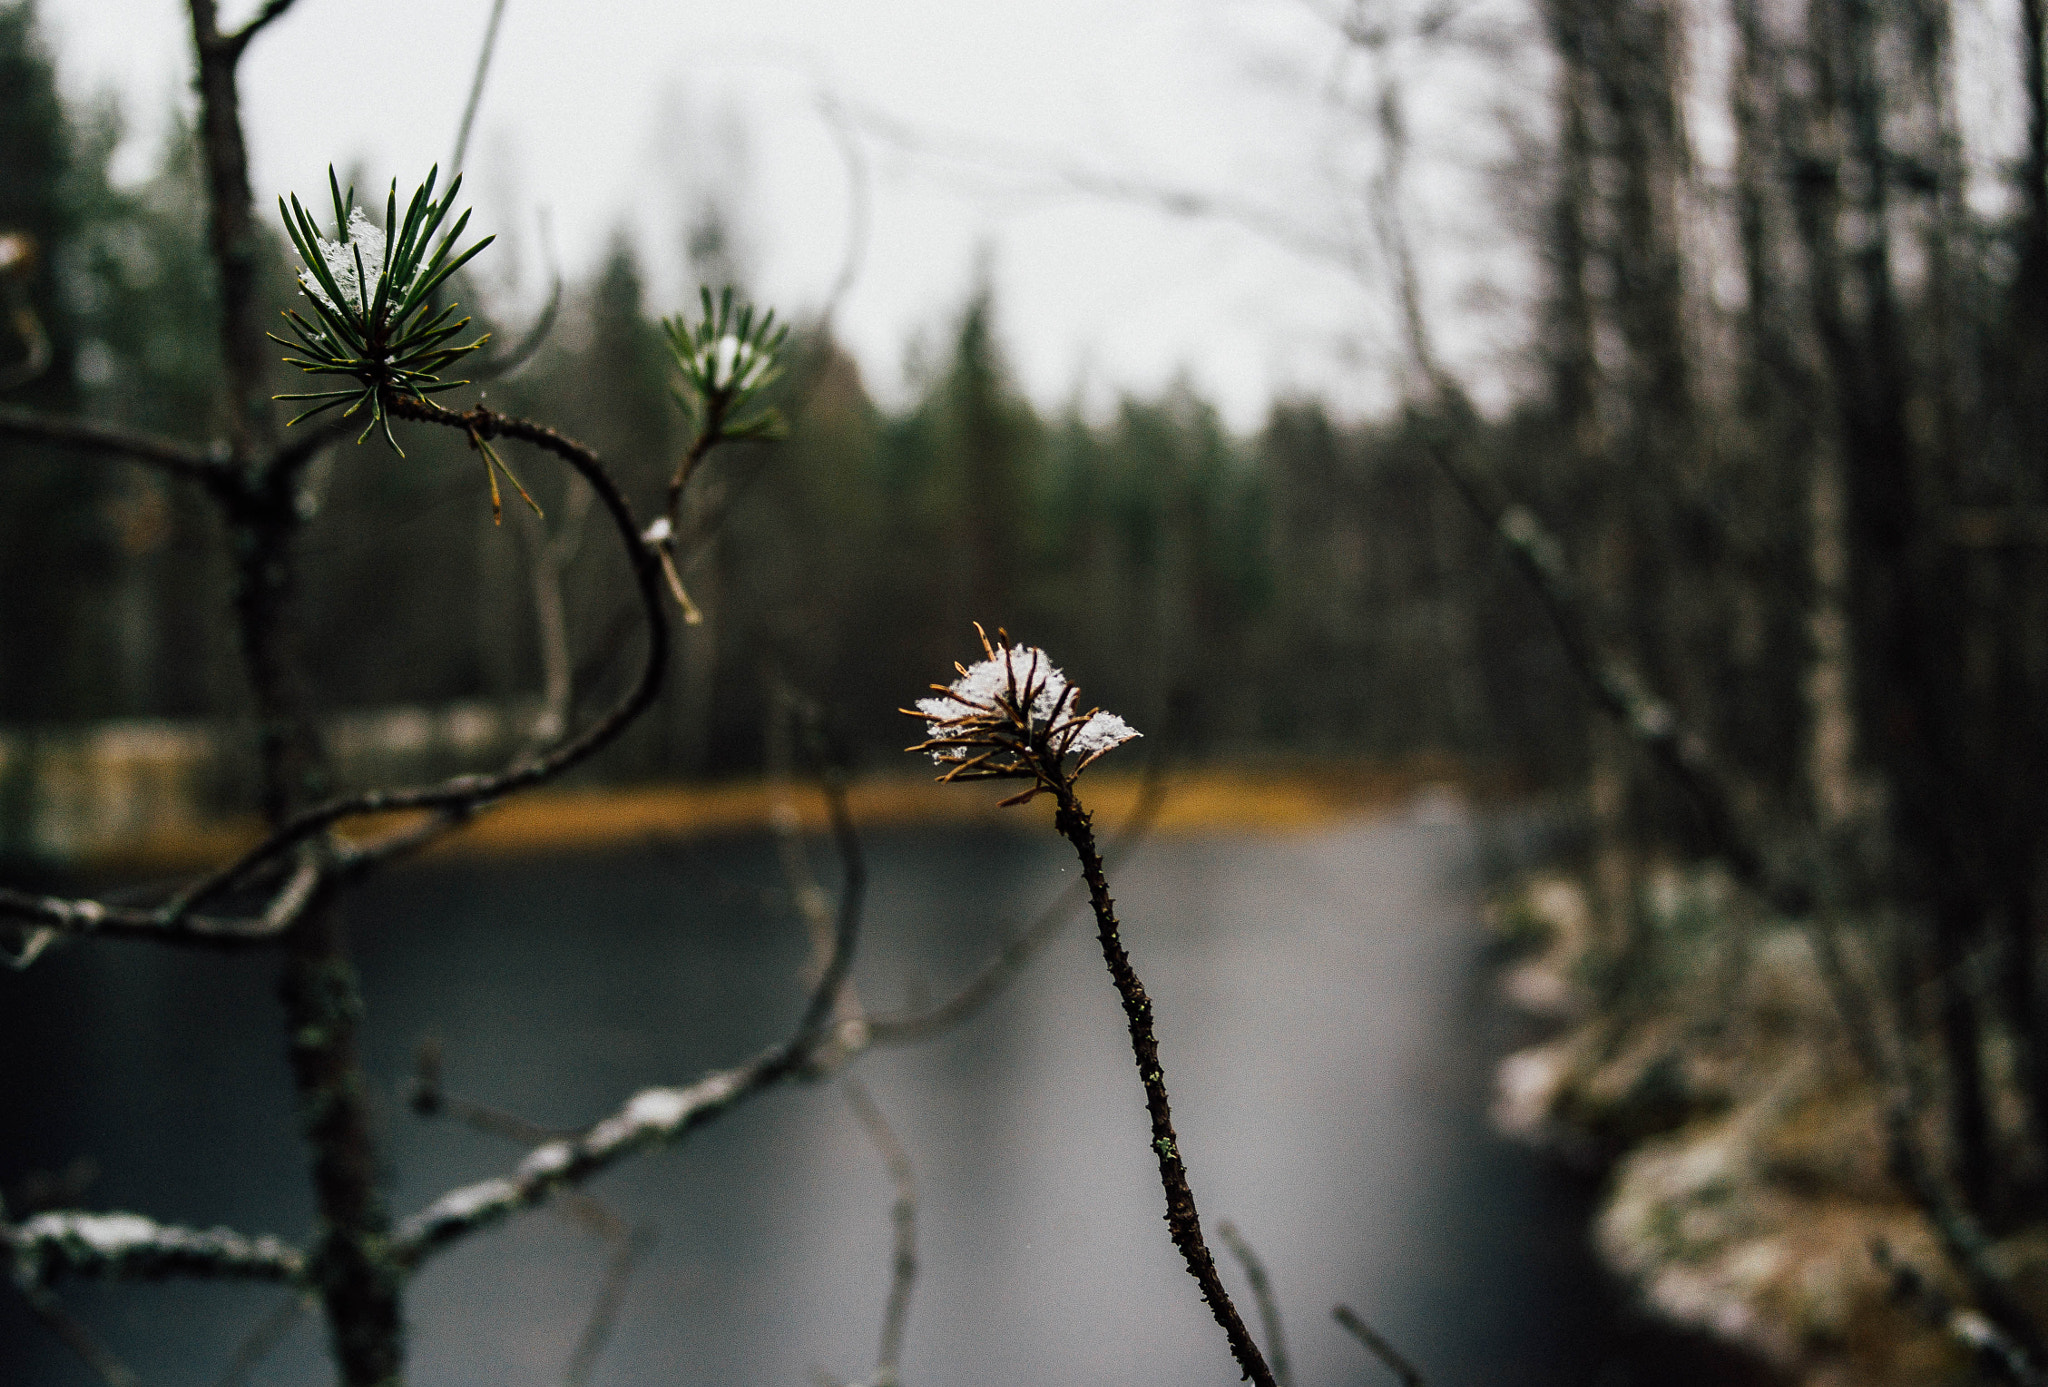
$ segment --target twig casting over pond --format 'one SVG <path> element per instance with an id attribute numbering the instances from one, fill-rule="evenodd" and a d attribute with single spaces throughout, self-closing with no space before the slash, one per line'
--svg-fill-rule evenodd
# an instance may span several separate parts
<path id="1" fill-rule="evenodd" d="M 1074 791 L 1075 780 L 1100 755 L 1140 735 L 1114 713 L 1080 709 L 1077 689 L 1039 648 L 1012 646 L 1005 631 L 992 643 L 978 626 L 986 659 L 971 668 L 958 666 L 959 678 L 905 713 L 928 720 L 928 737 L 910 750 L 929 752 L 945 770 L 941 780 L 1014 779 L 1032 782 L 1004 805 L 1022 804 L 1042 791 L 1056 799 L 1055 827 L 1079 855 L 1107 967 L 1124 1005 L 1136 1068 L 1145 1092 L 1171 1236 L 1228 1340 L 1246 1378 L 1263 1387 L 1276 1387 L 1276 1379 L 1223 1285 L 1204 1236 L 1174 1128 L 1154 1030 L 1152 1005 L 1124 947 L 1089 815 Z"/>

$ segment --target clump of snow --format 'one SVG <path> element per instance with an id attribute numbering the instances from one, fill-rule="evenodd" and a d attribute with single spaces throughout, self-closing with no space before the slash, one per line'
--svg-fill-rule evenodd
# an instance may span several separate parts
<path id="1" fill-rule="evenodd" d="M 716 391 L 742 386 L 766 360 L 765 355 L 756 350 L 755 345 L 728 333 L 713 344 L 705 355 L 710 387 Z"/>
<path id="2" fill-rule="evenodd" d="M 943 736 L 943 724 L 959 718 L 965 710 L 988 713 L 1007 708 L 1029 716 L 1034 723 L 1048 724 L 1069 694 L 1070 683 L 1045 652 L 1036 647 L 996 646 L 993 656 L 965 669 L 943 694 L 918 701 L 917 708 L 931 720 L 930 735 Z M 1018 702 L 1031 693 L 1028 710 Z"/>
<path id="3" fill-rule="evenodd" d="M 1070 744 L 1070 750 L 1085 757 L 1092 757 L 1141 735 L 1133 729 L 1118 715 L 1097 711 L 1084 722 Z"/>
<path id="4" fill-rule="evenodd" d="M 519 1172 L 522 1176 L 541 1176 L 553 1174 L 569 1166 L 574 1154 L 568 1142 L 557 1141 L 536 1148 L 520 1163 Z"/>
<path id="5" fill-rule="evenodd" d="M 636 1126 L 669 1127 L 679 1122 L 691 1106 L 688 1096 L 680 1090 L 669 1088 L 653 1088 L 638 1093 L 626 1104 L 625 1117 Z"/>
<path id="6" fill-rule="evenodd" d="M 418 1217 L 418 1221 L 429 1224 L 469 1222 L 484 1211 L 495 1207 L 508 1209 L 517 1203 L 519 1196 L 518 1188 L 511 1182 L 502 1178 L 493 1178 L 451 1191 L 439 1198 Z"/>
<path id="7" fill-rule="evenodd" d="M 1035 734 L 1060 734 L 1068 739 L 1066 749 L 1087 760 L 1140 735 L 1119 715 L 1097 711 L 1077 720 L 1074 709 L 1078 691 L 1041 648 L 1021 646 L 995 646 L 990 657 L 966 669 L 942 694 L 917 701 L 917 711 L 928 719 L 927 734 L 932 740 L 952 736 L 962 720 L 978 714 L 1003 714 L 1023 723 Z M 967 749 L 958 746 L 932 747 L 935 762 L 963 760 Z"/>
<path id="8" fill-rule="evenodd" d="M 1569 1076 L 1568 1055 L 1562 1047 L 1553 1045 L 1522 1050 L 1503 1059 L 1496 1072 L 1496 1094 L 1491 1117 L 1499 1129 L 1510 1135 L 1532 1137 L 1542 1131 Z"/>
<path id="9" fill-rule="evenodd" d="M 155 1245 L 163 1229 L 153 1221 L 138 1215 L 122 1213 L 94 1214 L 67 1213 L 39 1215 L 22 1226 L 21 1233 L 27 1239 L 72 1238 L 84 1243 L 103 1256 L 118 1257 L 137 1248 Z"/>
<path id="10" fill-rule="evenodd" d="M 352 210 L 340 241 L 317 238 L 317 250 L 352 313 L 368 314 L 384 275 L 386 244 L 385 233 L 371 222 L 360 207 Z M 333 313 L 343 312 L 328 295 L 311 269 L 301 269 L 299 279 L 306 292 Z M 408 286 L 400 285 L 395 292 L 401 295 Z M 360 255 L 361 273 L 357 272 Z"/>

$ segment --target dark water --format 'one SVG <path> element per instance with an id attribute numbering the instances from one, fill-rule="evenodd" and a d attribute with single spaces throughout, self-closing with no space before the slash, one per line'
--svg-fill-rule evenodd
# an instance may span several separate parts
<path id="1" fill-rule="evenodd" d="M 1393 1380 L 1327 1317 L 1337 1300 L 1357 1306 L 1439 1385 L 1732 1381 L 1724 1357 L 1650 1331 L 1617 1309 L 1584 1248 L 1589 1188 L 1486 1131 L 1487 1071 L 1507 1024 L 1484 998 L 1465 829 L 1388 820 L 1305 837 L 1159 839 L 1115 877 L 1129 945 L 1155 1002 L 1179 1132 L 1206 1220 L 1233 1219 L 1265 1258 L 1283 1302 L 1300 1387 Z M 444 1039 L 450 1090 L 548 1124 L 581 1125 L 645 1084 L 677 1082 L 751 1054 L 793 1021 L 803 947 L 768 843 L 740 840 L 573 860 L 415 867 L 351 901 L 371 1008 L 367 1060 L 385 1094 L 394 1211 L 408 1213 L 451 1184 L 508 1171 L 519 1151 L 502 1140 L 408 1113 L 399 1097 L 422 1035 Z M 962 1029 L 918 1048 L 869 1054 L 858 1069 L 917 1163 L 922 1262 L 903 1369 L 910 1387 L 1229 1385 L 1238 1377 L 1169 1242 L 1119 1009 L 1090 934 L 1077 923 L 1015 989 Z M 0 977 L 0 1188 L 87 1156 L 101 1170 L 82 1203 L 302 1238 L 309 1219 L 268 961 L 108 945 L 60 950 L 25 975 Z M 837 1091 L 828 1086 L 781 1091 L 592 1187 L 611 1210 L 657 1230 L 593 1381 L 617 1384 L 802 1384 L 869 1373 L 888 1280 L 891 1190 L 881 1163 Z M 419 1385 L 559 1383 L 600 1285 L 608 1249 L 571 1218 L 549 1211 L 472 1240 L 429 1266 L 410 1297 L 412 1378 Z M 1057 840 L 936 831 L 874 835 L 870 922 L 857 979 L 868 1004 L 883 1009 L 961 976 L 1068 879 Z M 153 1385 L 213 1383 L 248 1328 L 283 1299 L 276 1289 L 172 1284 L 67 1288 L 67 1301 Z M 0 1290 L 0 1383 L 85 1384 L 88 1373 Z M 320 1329 L 309 1317 L 288 1333 L 253 1382 L 323 1383 Z"/>

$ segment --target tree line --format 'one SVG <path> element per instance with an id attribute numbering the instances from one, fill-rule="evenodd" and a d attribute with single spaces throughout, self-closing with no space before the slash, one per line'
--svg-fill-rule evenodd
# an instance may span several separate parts
<path id="1" fill-rule="evenodd" d="M 824 322 L 801 325 L 777 402 L 792 424 L 786 442 L 737 446 L 700 504 L 684 582 L 707 619 L 682 629 L 677 688 L 604 772 L 619 777 L 732 772 L 758 766 L 774 684 L 789 683 L 833 708 L 856 743 L 879 753 L 901 741 L 893 711 L 928 669 L 948 667 L 977 618 L 1063 650 L 1099 694 L 1192 750 L 1392 756 L 1431 751 L 1569 767 L 1576 715 L 1564 674 L 1510 575 L 1434 475 L 1407 422 L 1344 423 L 1311 398 L 1279 404 L 1258 433 L 1237 436 L 1192 386 L 1121 400 L 1105 419 L 1033 406 L 1003 360 L 998 304 L 986 283 L 970 291 L 900 409 L 879 406 Z M 110 110 L 65 107 L 26 5 L 7 10 L 1 114 L 17 157 L 0 167 L 0 225 L 33 237 L 38 259 L 17 281 L 54 345 L 49 367 L 6 398 L 205 442 L 222 422 L 196 132 L 179 126 L 147 182 L 116 188 L 106 171 L 120 125 Z M 158 477 L 87 468 L 54 451 L 0 472 L 0 583 L 16 597 L 0 609 L 0 722 L 37 728 L 111 717 L 194 716 L 243 705 L 223 595 L 230 581 L 210 507 Z M 540 696 L 548 678 L 530 563 L 541 536 L 519 515 L 478 525 L 480 465 L 459 440 L 428 439 L 399 460 L 373 440 L 318 464 L 306 577 L 311 684 L 323 709 Z M 484 382 L 494 403 L 553 420 L 616 460 L 629 494 L 653 497 L 685 442 L 637 250 L 620 239 L 585 280 L 567 287 L 555 328 L 516 372 Z M 542 482 L 534 493 L 565 564 L 559 586 L 573 628 L 601 631 L 620 603 L 615 573 L 578 546 L 566 486 Z M 260 276 L 276 307 L 299 302 L 278 237 L 265 239 Z M 707 278 L 730 263 L 712 250 L 690 268 Z M 518 322 L 497 325 L 500 344 L 523 335 Z M 474 282 L 455 293 L 475 312 Z"/>

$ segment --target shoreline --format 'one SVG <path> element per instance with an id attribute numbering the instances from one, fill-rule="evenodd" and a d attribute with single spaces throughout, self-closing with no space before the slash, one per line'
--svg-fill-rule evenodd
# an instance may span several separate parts
<path id="1" fill-rule="evenodd" d="M 792 819 L 802 832 L 824 832 L 828 826 L 825 802 L 815 783 L 754 777 L 710 782 L 675 782 L 619 787 L 549 788 L 511 797 L 421 854 L 441 859 L 584 852 L 645 842 L 677 841 L 769 830 Z M 1167 772 L 1152 831 L 1158 834 L 1302 832 L 1389 812 L 1419 799 L 1465 803 L 1498 801 L 1524 788 L 1511 774 L 1467 768 L 1445 758 L 1427 757 L 1394 764 L 1338 763 L 1292 766 L 1201 765 Z M 921 771 L 857 777 L 847 786 L 848 809 L 860 828 L 951 825 L 1047 831 L 1052 809 L 1048 798 L 1003 811 L 995 806 L 1014 786 L 942 785 Z M 252 815 L 173 824 L 100 850 L 81 852 L 60 866 L 89 873 L 150 874 L 196 870 L 231 857 L 260 841 L 260 826 Z M 1145 792 L 1146 772 L 1092 772 L 1082 784 L 1088 808 L 1111 830 L 1135 813 Z M 348 820 L 344 830 L 350 838 L 376 837 L 418 817 L 412 814 L 382 814 Z"/>

